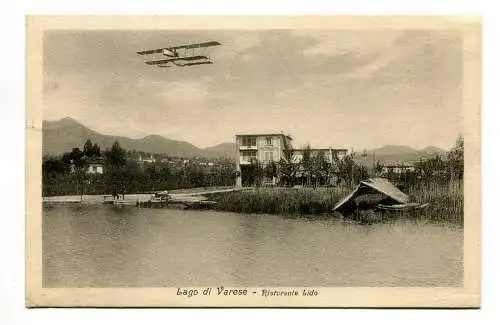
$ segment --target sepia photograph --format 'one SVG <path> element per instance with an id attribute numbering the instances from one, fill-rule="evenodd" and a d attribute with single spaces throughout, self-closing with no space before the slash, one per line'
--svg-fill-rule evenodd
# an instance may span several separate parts
<path id="1" fill-rule="evenodd" d="M 27 291 L 26 306 L 108 306 L 403 307 L 480 307 L 480 106 L 481 20 L 469 17 L 167 17 L 32 16 L 27 18 L 27 185 Z"/>

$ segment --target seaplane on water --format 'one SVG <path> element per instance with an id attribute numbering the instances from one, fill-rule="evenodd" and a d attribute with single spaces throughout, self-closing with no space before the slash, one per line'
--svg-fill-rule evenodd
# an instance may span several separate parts
<path id="1" fill-rule="evenodd" d="M 167 58 L 163 59 L 149 61 L 145 61 L 146 64 L 151 65 L 155 65 L 159 67 L 172 67 L 172 65 L 180 67 L 208 64 L 213 64 L 208 55 L 195 54 L 195 50 L 199 49 L 203 49 L 220 45 L 222 44 L 214 40 L 207 42 L 184 45 L 170 47 L 151 50 L 145 50 L 136 53 L 142 56 L 154 54 L 161 54 Z"/>

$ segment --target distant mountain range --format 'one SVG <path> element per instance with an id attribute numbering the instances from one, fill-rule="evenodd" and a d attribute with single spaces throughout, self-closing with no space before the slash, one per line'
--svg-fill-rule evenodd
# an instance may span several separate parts
<path id="1" fill-rule="evenodd" d="M 443 149 L 433 146 L 429 146 L 421 150 L 417 150 L 408 146 L 398 145 L 387 145 L 376 149 L 366 151 L 366 156 L 361 152 L 356 152 L 356 161 L 364 162 L 368 165 L 372 165 L 374 161 L 379 161 L 387 163 L 407 162 L 416 161 L 420 159 L 425 159 L 432 158 L 436 156 L 439 156 L 443 158 L 447 155 L 447 151 Z"/>
<path id="2" fill-rule="evenodd" d="M 222 143 L 215 146 L 202 149 L 184 141 L 179 141 L 168 139 L 158 135 L 151 135 L 138 139 L 133 139 L 128 137 L 105 135 L 92 130 L 71 118 L 68 117 L 63 119 L 55 121 L 43 121 L 43 145 L 42 150 L 44 155 L 58 155 L 70 151 L 75 147 L 82 147 L 86 140 L 90 139 L 93 143 L 97 143 L 102 149 L 110 148 L 115 141 L 118 141 L 124 149 L 140 151 L 151 153 L 160 153 L 180 157 L 195 157 L 193 156 L 212 158 L 225 157 L 234 158 L 236 150 L 236 143 Z M 385 162 L 394 161 L 412 161 L 432 157 L 438 155 L 442 156 L 446 155 L 446 150 L 432 146 L 427 147 L 421 150 L 417 150 L 407 146 L 391 145 L 387 145 L 376 149 L 366 151 L 366 157 L 363 156 L 361 152 L 356 152 L 356 160 L 362 161 L 368 164 L 373 164 L 373 157 L 377 160 Z"/>
<path id="3" fill-rule="evenodd" d="M 186 157 L 192 157 L 196 156 L 213 158 L 220 157 L 234 157 L 235 149 L 234 143 L 223 143 L 216 146 L 203 149 L 197 147 L 187 142 L 168 139 L 158 135 L 151 135 L 138 139 L 133 139 L 128 137 L 105 135 L 92 130 L 88 128 L 69 117 L 56 121 L 43 121 L 43 142 L 42 151 L 44 155 L 58 155 L 70 151 L 75 147 L 82 147 L 86 140 L 90 139 L 93 143 L 97 143 L 102 149 L 110 148 L 115 141 L 119 142 L 123 149 L 141 151 L 151 153 L 163 153 L 171 156 Z"/>

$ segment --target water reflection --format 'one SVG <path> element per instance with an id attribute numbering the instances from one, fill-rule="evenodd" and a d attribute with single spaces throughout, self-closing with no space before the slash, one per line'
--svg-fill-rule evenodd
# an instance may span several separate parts
<path id="1" fill-rule="evenodd" d="M 92 206 L 56 206 L 44 208 L 43 237 L 44 285 L 53 287 L 194 286 L 222 285 L 259 286 L 459 286 L 462 282 L 462 257 L 463 229 L 444 225 L 402 220 L 388 223 L 365 225 L 342 222 L 338 219 L 321 216 L 314 218 L 297 218 L 272 215 L 251 215 L 203 211 L 188 211 L 164 209 L 138 209 L 134 207 Z"/>

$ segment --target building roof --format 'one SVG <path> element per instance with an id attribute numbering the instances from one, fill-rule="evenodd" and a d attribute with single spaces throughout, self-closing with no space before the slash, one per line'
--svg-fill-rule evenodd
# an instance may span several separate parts
<path id="1" fill-rule="evenodd" d="M 103 164 L 104 162 L 104 158 L 102 157 L 92 157 L 87 160 L 88 165 L 89 164 Z"/>
<path id="2" fill-rule="evenodd" d="M 383 167 L 415 167 L 415 164 L 411 162 L 397 162 L 392 161 L 388 162 L 382 162 L 381 165 Z"/>
<path id="3" fill-rule="evenodd" d="M 286 135 L 282 133 L 264 133 L 262 134 L 238 134 L 234 135 L 237 137 L 252 136 L 282 136 L 287 138 L 291 140 L 293 140 L 293 139 L 290 135 Z"/>
<path id="4" fill-rule="evenodd" d="M 311 151 L 331 151 L 329 150 L 336 151 L 348 151 L 348 149 L 340 148 L 310 148 Z M 302 148 L 298 148 L 300 149 L 292 149 L 295 151 L 303 151 L 306 149 Z"/>
<path id="5" fill-rule="evenodd" d="M 339 202 L 336 205 L 333 210 L 338 210 L 342 208 L 342 206 L 347 205 L 358 195 L 356 194 L 363 194 L 365 189 L 371 189 L 375 191 L 385 195 L 400 204 L 408 203 L 409 199 L 408 195 L 402 192 L 396 187 L 386 179 L 382 178 L 371 178 L 361 182 L 352 192 Z"/>

